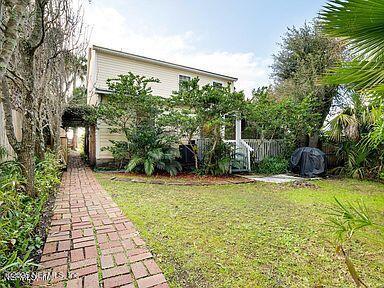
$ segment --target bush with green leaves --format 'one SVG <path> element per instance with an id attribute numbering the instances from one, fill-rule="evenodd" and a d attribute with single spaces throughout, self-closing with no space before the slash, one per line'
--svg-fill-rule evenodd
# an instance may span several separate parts
<path id="1" fill-rule="evenodd" d="M 238 92 L 233 90 L 228 84 L 226 87 L 218 87 L 210 84 L 202 86 L 199 85 L 199 78 L 195 78 L 188 81 L 183 82 L 179 91 L 175 91 L 169 100 L 169 103 L 172 110 L 168 117 L 172 126 L 176 128 L 181 133 L 181 137 L 187 138 L 189 143 L 196 135 L 209 140 L 210 144 L 208 149 L 201 151 L 203 156 L 202 162 L 197 160 L 197 150 L 192 151 L 195 158 L 195 171 L 203 171 L 203 174 L 209 174 L 218 175 L 229 173 L 233 161 L 231 158 L 231 150 L 224 141 L 223 136 L 223 128 L 233 127 L 236 118 L 242 118 L 245 111 L 246 104 L 245 97 L 242 91 Z"/>
<path id="2" fill-rule="evenodd" d="M 202 171 L 204 171 L 204 174 L 221 175 L 227 174 L 229 173 L 233 163 L 233 159 L 231 156 L 233 152 L 230 145 L 222 141 L 215 146 L 209 146 L 212 147 L 203 153 L 203 157 L 201 167 Z"/>
<path id="3" fill-rule="evenodd" d="M 271 87 L 261 87 L 252 91 L 252 98 L 247 101 L 245 120 L 246 118 L 246 125 L 243 134 L 243 139 L 282 139 L 285 141 L 284 152 L 290 155 L 299 144 L 302 134 L 309 134 L 313 127 L 313 123 L 305 120 L 313 114 L 308 112 L 311 108 L 312 104 L 310 98 L 303 99 L 299 102 L 290 97 L 286 97 L 279 99 L 276 91 Z"/>
<path id="4" fill-rule="evenodd" d="M 116 140 L 109 140 L 112 144 L 112 146 L 103 147 L 102 146 L 101 151 L 107 151 L 111 152 L 112 155 L 115 160 L 119 162 L 119 169 L 123 167 L 123 164 L 131 158 L 130 148 L 130 144 L 128 141 Z"/>
<path id="5" fill-rule="evenodd" d="M 341 171 L 357 178 L 371 178 L 382 179 L 384 162 L 383 163 L 384 131 L 384 110 L 383 99 L 384 79 L 382 75 L 384 44 L 384 34 L 379 32 L 383 25 L 384 7 L 382 1 L 368 0 L 347 0 L 343 1 L 329 0 L 324 6 L 320 14 L 321 24 L 324 32 L 331 37 L 342 38 L 348 48 L 348 58 L 329 70 L 323 79 L 323 83 L 335 85 L 342 85 L 353 92 L 352 106 L 343 108 L 330 124 L 330 129 L 333 133 L 332 137 L 348 149 L 342 152 L 346 156 L 344 160 L 346 164 Z M 353 145 L 347 143 L 354 141 Z"/>
<path id="6" fill-rule="evenodd" d="M 182 168 L 180 163 L 175 160 L 179 155 L 179 150 L 174 146 L 175 140 L 173 137 L 164 132 L 163 128 L 150 125 L 142 125 L 144 126 L 139 126 L 131 136 L 131 141 L 129 147 L 129 151 L 132 156 L 126 168 L 129 171 L 135 171 L 144 172 L 148 175 L 152 175 L 157 170 L 167 171 L 170 175 L 175 176 Z"/>
<path id="7" fill-rule="evenodd" d="M 4 162 L 0 164 L 0 267 L 0 287 L 19 287 L 21 281 L 6 281 L 5 277 L 5 273 L 10 272 L 27 272 L 32 270 L 37 264 L 33 262 L 33 258 L 36 251 L 43 245 L 43 241 L 36 230 L 39 225 L 45 204 L 50 194 L 54 192 L 59 183 L 60 171 L 60 166 L 55 156 L 50 153 L 45 153 L 45 160 L 39 161 L 36 163 L 35 186 L 38 196 L 34 197 L 29 196 L 25 191 L 25 181 L 21 175 L 21 168 L 19 163 L 13 160 Z"/>
<path id="8" fill-rule="evenodd" d="M 322 126 L 329 113 L 333 100 L 339 98 L 340 90 L 336 84 L 325 84 L 317 81 L 323 74 L 343 59 L 344 55 L 344 48 L 343 43 L 339 38 L 329 37 L 322 32 L 321 26 L 317 20 L 311 23 L 306 23 L 302 26 L 289 28 L 282 38 L 281 49 L 273 56 L 274 60 L 272 66 L 272 75 L 276 84 L 276 90 L 280 99 L 288 97 L 294 100 L 298 107 L 304 100 L 309 104 L 304 115 L 302 117 L 302 122 L 297 122 L 298 125 L 305 123 L 311 129 L 303 129 L 299 141 L 301 146 L 306 146 L 317 147 Z"/>
<path id="9" fill-rule="evenodd" d="M 267 157 L 265 158 L 260 162 L 255 165 L 254 170 L 256 173 L 265 174 L 277 174 L 286 173 L 288 169 L 288 165 L 289 163 L 287 159 L 283 157 L 279 156 L 275 157 Z"/>
<path id="10" fill-rule="evenodd" d="M 334 169 L 334 173 L 335 172 L 344 176 L 351 177 L 357 179 L 380 179 L 380 175 L 384 170 L 384 153 L 382 149 L 377 149 L 368 145 L 366 145 L 362 142 L 344 141 L 339 144 L 338 150 L 336 152 L 337 157 L 342 160 L 343 165 Z"/>
<path id="11" fill-rule="evenodd" d="M 336 156 L 340 159 L 341 166 L 333 170 L 335 172 L 345 176 L 360 179 L 368 178 L 373 179 L 380 179 L 380 175 L 384 170 L 384 148 L 383 140 L 373 141 L 372 134 L 376 132 L 375 125 L 382 117 L 383 111 L 380 105 L 374 102 L 370 102 L 364 94 L 354 92 L 350 94 L 347 99 L 350 103 L 341 108 L 339 113 L 332 118 L 327 124 L 325 128 L 325 134 L 330 142 L 338 145 Z"/>
<path id="12" fill-rule="evenodd" d="M 115 79 L 109 79 L 107 82 L 108 86 L 112 93 L 107 96 L 105 100 L 101 102 L 97 109 L 96 117 L 111 127 L 109 132 L 122 134 L 127 138 L 123 141 L 111 141 L 112 146 L 103 148 L 112 152 L 113 157 L 121 163 L 129 161 L 126 170 L 133 171 L 144 172 L 148 175 L 152 175 L 157 170 L 163 170 L 172 175 L 176 175 L 181 169 L 181 165 L 175 160 L 178 156 L 177 143 L 178 141 L 171 132 L 166 130 L 167 124 L 162 120 L 165 116 L 164 112 L 165 100 L 160 97 L 153 95 L 149 84 L 154 83 L 159 83 L 158 79 L 143 77 L 129 73 L 126 75 L 120 75 Z"/>

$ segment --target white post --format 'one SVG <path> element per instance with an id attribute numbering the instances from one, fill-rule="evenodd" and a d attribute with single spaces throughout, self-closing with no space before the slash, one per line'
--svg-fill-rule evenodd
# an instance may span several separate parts
<path id="1" fill-rule="evenodd" d="M 225 125 L 222 125 L 220 130 L 222 139 L 225 139 Z M 223 120 L 225 120 L 225 114 L 223 117 Z"/>
<path id="2" fill-rule="evenodd" d="M 236 117 L 235 126 L 235 132 L 236 148 L 236 152 L 235 156 L 236 160 L 238 158 L 238 154 L 236 153 L 242 153 L 241 136 L 241 120 L 237 118 Z"/>
<path id="3" fill-rule="evenodd" d="M 241 133 L 241 119 L 236 119 L 236 128 L 235 132 L 236 142 L 236 146 L 239 147 L 240 147 L 240 143 L 242 138 Z"/>

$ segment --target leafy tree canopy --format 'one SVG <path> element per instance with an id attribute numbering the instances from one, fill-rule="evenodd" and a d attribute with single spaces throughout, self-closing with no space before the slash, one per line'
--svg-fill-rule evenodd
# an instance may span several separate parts
<path id="1" fill-rule="evenodd" d="M 297 28 L 289 28 L 281 44 L 281 50 L 274 57 L 274 62 L 272 66 L 273 71 L 272 75 L 276 82 L 276 93 L 283 98 L 291 98 L 299 104 L 303 101 L 309 102 L 306 121 L 311 123 L 312 131 L 305 131 L 308 135 L 302 135 L 303 137 L 310 136 L 310 146 L 317 146 L 319 132 L 329 112 L 332 103 L 334 99 L 338 94 L 338 85 L 327 85 L 319 83 L 319 79 L 328 69 L 332 67 L 343 58 L 343 46 L 340 41 L 323 34 L 317 21 L 310 24 L 306 23 L 303 27 Z"/>
<path id="2" fill-rule="evenodd" d="M 246 126 L 243 132 L 243 138 L 260 139 L 282 139 L 286 140 L 286 152 L 290 153 L 295 146 L 297 137 L 304 131 L 310 131 L 312 128 L 307 121 L 303 121 L 307 116 L 308 111 L 310 104 L 306 100 L 298 103 L 291 98 L 287 98 L 279 99 L 272 87 L 260 87 L 260 88 L 253 90 L 253 95 L 247 104 Z"/>
<path id="3" fill-rule="evenodd" d="M 199 86 L 199 77 L 183 83 L 180 91 L 175 91 L 169 101 L 172 112 L 167 116 L 170 123 L 180 131 L 183 137 L 187 137 L 190 141 L 198 132 L 201 138 L 207 138 L 212 143 L 207 151 L 202 151 L 203 155 L 203 172 L 206 174 L 221 174 L 228 173 L 231 165 L 230 149 L 223 140 L 223 128 L 234 125 L 234 119 L 243 115 L 246 111 L 246 104 L 243 92 L 239 92 L 233 91 L 229 85 L 226 87 L 220 87 L 209 85 Z M 196 161 L 195 168 L 200 169 L 197 160 L 196 151 L 194 151 Z"/>
<path id="4" fill-rule="evenodd" d="M 178 156 L 178 151 L 175 147 L 176 139 L 174 135 L 166 129 L 166 122 L 163 120 L 164 116 L 165 100 L 158 96 L 152 95 L 151 83 L 159 83 L 158 79 L 145 77 L 129 73 L 126 75 L 120 75 L 115 79 L 110 79 L 106 82 L 111 92 L 108 96 L 104 97 L 97 109 L 96 115 L 98 119 L 110 126 L 110 132 L 115 133 L 122 133 L 126 137 L 125 141 L 111 141 L 113 146 L 104 148 L 110 150 L 117 159 L 121 161 L 124 158 L 130 161 L 126 167 L 127 171 L 142 171 L 149 175 L 153 174 L 157 170 L 164 170 L 174 176 L 181 168 L 180 164 L 175 160 Z"/>
<path id="5" fill-rule="evenodd" d="M 115 79 L 108 79 L 107 81 L 108 89 L 113 92 L 104 97 L 98 108 L 97 117 L 111 127 L 111 132 L 116 133 L 124 133 L 129 139 L 133 131 L 134 127 L 141 124 L 158 121 L 162 113 L 163 99 L 158 96 L 152 95 L 152 90 L 149 85 L 152 83 L 160 83 L 158 79 L 139 76 L 129 72 L 127 75 L 120 75 Z"/>

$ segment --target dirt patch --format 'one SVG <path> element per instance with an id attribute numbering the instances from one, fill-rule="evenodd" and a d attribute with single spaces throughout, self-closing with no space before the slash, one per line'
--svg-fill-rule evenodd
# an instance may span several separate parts
<path id="1" fill-rule="evenodd" d="M 143 174 L 132 173 L 118 172 L 103 172 L 110 180 L 137 183 L 143 183 L 163 185 L 193 186 L 221 185 L 230 184 L 237 184 L 250 183 L 254 181 L 246 178 L 229 175 L 221 176 L 200 176 L 195 174 L 189 173 L 180 173 L 176 176 L 170 176 L 166 174 L 157 174 L 150 176 Z"/>
<path id="2" fill-rule="evenodd" d="M 290 185 L 295 188 L 305 188 L 318 189 L 319 187 L 315 184 L 309 181 L 295 181 L 290 184 Z"/>
<path id="3" fill-rule="evenodd" d="M 42 240 L 42 246 L 38 249 L 33 252 L 32 257 L 35 263 L 39 263 L 42 255 L 43 248 L 45 244 L 47 238 L 52 216 L 55 203 L 56 197 L 58 191 L 58 187 L 53 191 L 51 192 L 44 206 L 40 221 L 36 228 L 34 232 L 35 236 L 39 236 Z"/>

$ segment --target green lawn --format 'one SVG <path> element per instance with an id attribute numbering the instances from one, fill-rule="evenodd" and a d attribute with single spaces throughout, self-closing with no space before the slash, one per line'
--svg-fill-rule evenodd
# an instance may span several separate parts
<path id="1" fill-rule="evenodd" d="M 326 210 L 334 203 L 333 196 L 343 201 L 363 200 L 368 207 L 373 218 L 384 224 L 384 184 L 351 180 L 328 180 L 313 182 L 319 187 L 309 188 L 295 188 L 291 185 L 280 185 L 261 183 L 209 186 L 170 186 L 121 182 L 109 180 L 110 176 L 98 174 L 97 178 L 110 194 L 128 217 L 132 220 L 155 255 L 172 287 L 354 287 L 343 260 L 335 255 L 335 249 L 328 241 L 330 237 L 324 224 L 327 220 Z M 370 287 L 380 287 L 384 282 L 384 235 L 370 232 L 358 236 L 354 242 L 348 247 L 351 251 L 351 258 L 366 284 Z"/>

